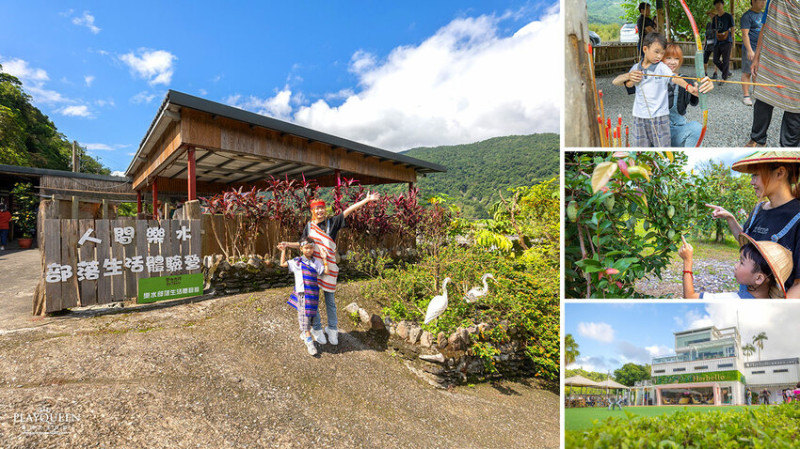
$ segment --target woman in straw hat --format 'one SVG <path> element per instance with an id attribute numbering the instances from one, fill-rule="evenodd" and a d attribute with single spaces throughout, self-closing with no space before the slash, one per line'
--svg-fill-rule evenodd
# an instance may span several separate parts
<path id="1" fill-rule="evenodd" d="M 784 283 L 793 270 L 792 253 L 787 249 L 778 243 L 770 241 L 757 241 L 744 233 L 739 233 L 740 245 L 740 258 L 734 267 L 734 275 L 738 283 L 745 287 L 738 292 L 708 293 L 704 292 L 699 294 L 695 292 L 693 282 L 692 261 L 693 247 L 684 240 L 678 254 L 684 260 L 683 285 L 684 299 L 718 299 L 787 298 Z"/>
<path id="2" fill-rule="evenodd" d="M 711 217 L 725 219 L 734 237 L 738 240 L 740 233 L 744 232 L 756 241 L 775 241 L 792 252 L 793 269 L 789 276 L 783 280 L 788 298 L 800 298 L 800 199 L 800 187 L 797 182 L 800 171 L 800 152 L 782 151 L 765 151 L 755 153 L 733 164 L 732 169 L 741 172 L 751 174 L 751 184 L 755 190 L 756 196 L 768 200 L 758 203 L 745 221 L 740 225 L 730 212 L 719 206 L 706 204 L 713 209 Z"/>

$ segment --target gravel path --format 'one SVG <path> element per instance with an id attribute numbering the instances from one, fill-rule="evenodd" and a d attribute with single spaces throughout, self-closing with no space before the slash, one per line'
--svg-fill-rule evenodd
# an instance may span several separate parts
<path id="1" fill-rule="evenodd" d="M 69 315 L 47 318 L 36 328 L 0 334 L 0 448 L 60 448 L 64 447 L 141 448 L 311 447 L 316 448 L 559 447 L 559 396 L 533 379 L 460 387 L 448 391 L 434 389 L 407 369 L 401 357 L 393 353 L 388 332 L 368 332 L 353 326 L 343 307 L 353 300 L 368 306 L 361 298 L 359 283 L 342 284 L 338 293 L 341 332 L 339 347 L 326 345 L 317 357 L 309 356 L 298 336 L 296 316 L 285 303 L 289 290 L 283 289 L 213 299 L 152 310 L 91 317 Z M 46 424 L 27 421 L 42 412 L 51 418 Z"/>
<path id="2" fill-rule="evenodd" d="M 702 145 L 706 147 L 741 147 L 749 141 L 753 117 L 753 108 L 742 103 L 743 92 L 741 85 L 719 83 L 715 83 L 714 89 L 707 97 L 709 113 L 708 126 L 707 132 Z M 631 124 L 634 95 L 628 95 L 625 88 L 611 85 L 613 80 L 619 73 L 613 75 L 603 76 L 598 76 L 596 80 L 598 89 L 603 91 L 604 106 L 606 118 L 612 117 L 612 124 L 621 113 L 624 126 Z M 775 108 L 768 136 L 767 147 L 779 147 L 779 133 L 783 111 Z M 690 106 L 687 110 L 686 119 L 702 122 L 702 113 L 699 108 Z M 730 80 L 735 81 L 741 80 L 741 69 L 733 70 Z M 683 75 L 689 75 L 691 70 L 684 65 Z"/>
<path id="3" fill-rule="evenodd" d="M 739 290 L 733 274 L 734 260 L 695 259 L 693 265 L 695 292 L 704 292 L 715 293 Z M 639 280 L 636 284 L 636 291 L 644 295 L 657 298 L 682 298 L 682 291 L 683 261 L 675 261 L 662 274 L 662 280 L 654 275 Z"/>

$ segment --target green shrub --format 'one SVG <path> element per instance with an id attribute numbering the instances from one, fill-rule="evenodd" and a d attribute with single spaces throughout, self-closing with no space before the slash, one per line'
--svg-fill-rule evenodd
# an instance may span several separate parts
<path id="1" fill-rule="evenodd" d="M 597 424 L 588 431 L 566 431 L 565 442 L 566 448 L 720 448 L 797 448 L 797 439 L 800 434 L 800 405 L 794 403 L 775 406 L 752 407 L 742 411 L 714 411 L 706 413 L 694 413 L 685 409 L 669 416 L 651 417 L 637 417 L 631 413 L 626 412 L 627 419 L 611 417 Z"/>
<path id="2" fill-rule="evenodd" d="M 436 335 L 441 332 L 448 335 L 458 328 L 485 322 L 493 327 L 483 335 L 490 345 L 473 347 L 473 353 L 479 352 L 486 361 L 496 345 L 509 342 L 511 332 L 521 336 L 526 345 L 525 352 L 541 377 L 554 381 L 559 375 L 559 272 L 549 264 L 526 264 L 516 258 L 500 256 L 497 252 L 479 248 L 467 248 L 450 245 L 442 248 L 437 259 L 443 277 L 450 277 L 452 282 L 448 284 L 448 307 L 440 317 L 428 324 L 422 324 L 428 304 L 434 296 L 442 294 L 441 288 L 434 285 L 431 267 L 435 263 L 434 256 L 423 257 L 419 263 L 385 271 L 383 281 L 371 284 L 366 294 L 388 306 L 382 311 L 395 321 L 406 320 L 419 322 L 422 328 Z M 497 282 L 489 281 L 489 293 L 470 305 L 464 298 L 468 290 L 476 286 L 484 273 L 493 273 Z"/>

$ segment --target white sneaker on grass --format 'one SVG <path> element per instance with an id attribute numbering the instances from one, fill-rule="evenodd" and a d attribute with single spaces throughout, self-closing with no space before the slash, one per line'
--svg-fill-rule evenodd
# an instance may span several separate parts
<path id="1" fill-rule="evenodd" d="M 330 328 L 326 326 L 324 330 L 328 337 L 328 342 L 332 345 L 338 345 L 338 330 L 336 329 L 330 329 Z"/>
<path id="2" fill-rule="evenodd" d="M 315 330 L 313 329 L 310 331 L 316 342 L 322 345 L 326 344 L 327 340 L 325 334 L 322 330 Z"/>

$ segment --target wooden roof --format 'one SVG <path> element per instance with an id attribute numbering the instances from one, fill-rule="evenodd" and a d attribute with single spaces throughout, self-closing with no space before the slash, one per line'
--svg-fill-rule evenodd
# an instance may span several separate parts
<path id="1" fill-rule="evenodd" d="M 126 173 L 131 179 L 135 190 L 143 189 L 157 177 L 160 191 L 163 185 L 185 190 L 188 163 L 186 153 L 189 148 L 195 148 L 197 191 L 213 192 L 243 185 L 252 185 L 266 179 L 284 177 L 314 179 L 322 186 L 335 186 L 335 171 L 339 170 L 342 176 L 353 177 L 365 184 L 416 182 L 418 175 L 446 171 L 445 167 L 313 130 L 262 115 L 170 90 L 140 145 Z"/>

